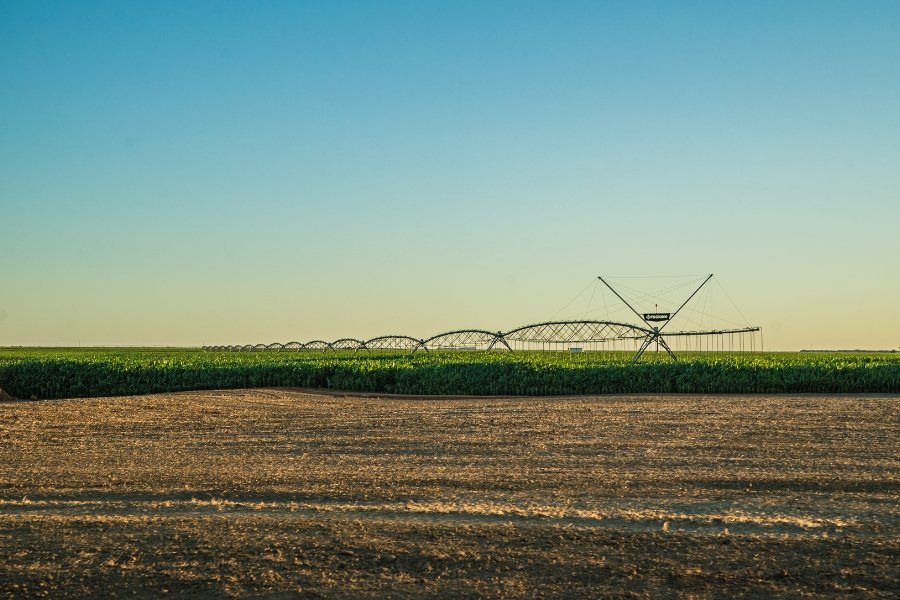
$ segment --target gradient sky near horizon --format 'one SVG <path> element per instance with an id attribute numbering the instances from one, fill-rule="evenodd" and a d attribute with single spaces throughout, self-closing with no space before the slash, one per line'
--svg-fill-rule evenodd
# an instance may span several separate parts
<path id="1" fill-rule="evenodd" d="M 189 345 L 367 337 L 398 332 L 421 337 L 462 326 L 498 330 L 552 318 L 598 275 L 671 275 L 711 272 L 750 323 L 764 327 L 766 349 L 900 348 L 900 3 L 895 1 L 735 2 L 310 2 L 50 2 L 7 0 L 0 10 L 0 345 Z"/>

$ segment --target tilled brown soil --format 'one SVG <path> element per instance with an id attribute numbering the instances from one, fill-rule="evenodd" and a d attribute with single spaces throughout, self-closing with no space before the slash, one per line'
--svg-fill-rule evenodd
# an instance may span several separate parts
<path id="1" fill-rule="evenodd" d="M 830 597 L 893 598 L 900 587 L 900 397 L 692 396 L 471 399 L 414 399 L 323 396 L 285 390 L 254 390 L 39 402 L 0 402 L 0 597 L 122 597 L 172 595 L 192 597 L 540 597 Z"/>

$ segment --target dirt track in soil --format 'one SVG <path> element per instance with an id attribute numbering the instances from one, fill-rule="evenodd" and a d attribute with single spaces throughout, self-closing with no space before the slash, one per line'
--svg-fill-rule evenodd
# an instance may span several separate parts
<path id="1" fill-rule="evenodd" d="M 0 597 L 158 596 L 366 597 L 473 596 L 520 597 L 756 597 L 781 596 L 889 598 L 900 588 L 900 398 L 881 396 L 628 396 L 563 398 L 427 399 L 324 396 L 289 390 L 247 390 L 37 402 L 0 402 Z"/>

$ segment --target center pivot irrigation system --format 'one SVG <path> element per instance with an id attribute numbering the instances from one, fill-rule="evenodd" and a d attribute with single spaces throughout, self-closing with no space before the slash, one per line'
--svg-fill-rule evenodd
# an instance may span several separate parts
<path id="1" fill-rule="evenodd" d="M 314 340 L 303 343 L 299 342 L 217 346 L 204 346 L 203 350 L 209 352 L 320 351 L 352 350 L 357 351 L 388 350 L 404 350 L 410 352 L 436 350 L 549 350 L 578 352 L 587 351 L 633 351 L 632 364 L 637 362 L 650 347 L 655 345 L 657 353 L 664 350 L 673 361 L 679 360 L 675 350 L 693 352 L 717 351 L 722 352 L 763 351 L 761 328 L 755 326 L 672 331 L 663 331 L 712 278 L 710 273 L 673 312 L 640 312 L 601 276 L 596 279 L 609 289 L 643 324 L 634 324 L 608 320 L 561 320 L 541 322 L 523 326 L 505 332 L 480 329 L 460 329 L 437 334 L 429 338 L 417 338 L 405 335 L 383 335 L 367 340 L 343 338 L 334 341 Z"/>

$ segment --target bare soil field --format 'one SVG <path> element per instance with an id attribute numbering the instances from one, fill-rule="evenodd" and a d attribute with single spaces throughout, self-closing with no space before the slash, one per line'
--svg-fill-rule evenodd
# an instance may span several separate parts
<path id="1" fill-rule="evenodd" d="M 543 398 L 390 398 L 325 396 L 287 390 L 250 390 L 34 402 L 0 401 L 0 598 L 149 597 L 477 597 L 706 598 L 823 597 L 894 598 L 900 588 L 900 398 L 893 396 L 628 396 Z"/>

